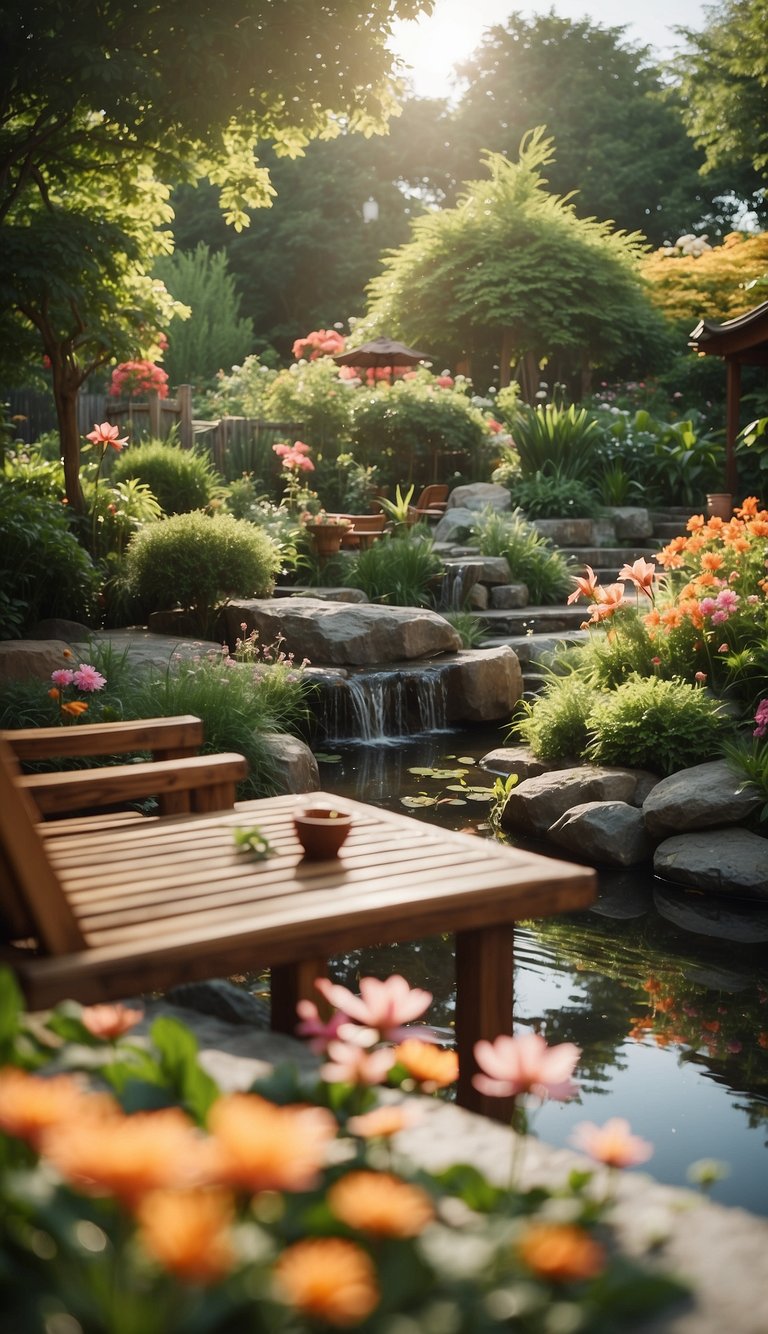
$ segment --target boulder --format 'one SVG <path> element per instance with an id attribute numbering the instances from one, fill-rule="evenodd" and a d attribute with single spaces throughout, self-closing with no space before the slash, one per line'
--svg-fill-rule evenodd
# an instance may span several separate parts
<path id="1" fill-rule="evenodd" d="M 316 791 L 320 789 L 320 782 L 318 765 L 314 755 L 308 745 L 298 738 L 285 733 L 266 733 L 262 738 L 274 763 L 280 792 L 297 793 Z"/>
<path id="2" fill-rule="evenodd" d="M 505 487 L 492 483 L 477 482 L 457 487 L 450 493 L 447 503 L 447 511 L 458 509 L 466 509 L 476 514 L 483 511 L 489 507 L 497 511 L 509 511 L 511 507 L 511 498 L 509 490 Z"/>
<path id="3" fill-rule="evenodd" d="M 527 779 L 512 790 L 503 812 L 502 823 L 505 828 L 538 836 L 546 836 L 552 825 L 571 808 L 585 802 L 619 801 L 640 806 L 642 798 L 637 800 L 638 791 L 643 791 L 648 776 L 642 771 L 592 766 L 580 766 L 558 770 Z"/>
<path id="4" fill-rule="evenodd" d="M 443 673 L 446 697 L 446 722 L 450 724 L 460 722 L 482 722 L 508 718 L 514 706 L 521 697 L 523 688 L 521 668 L 516 654 L 505 645 L 494 648 L 461 651 L 446 666 Z"/>
<path id="5" fill-rule="evenodd" d="M 489 590 L 484 583 L 476 583 L 470 589 L 467 598 L 467 608 L 470 610 L 483 611 L 488 609 L 489 603 Z"/>
<path id="6" fill-rule="evenodd" d="M 70 644 L 88 642 L 94 632 L 82 623 L 62 618 L 49 618 L 37 622 L 27 633 L 26 638 L 30 640 L 63 640 Z"/>
<path id="7" fill-rule="evenodd" d="M 517 774 L 520 781 L 556 770 L 560 766 L 537 759 L 529 747 L 522 746 L 497 748 L 483 756 L 479 762 L 481 767 L 491 773 L 506 777 L 513 773 Z"/>
<path id="8" fill-rule="evenodd" d="M 235 600 L 225 607 L 227 640 L 232 645 L 245 623 L 245 635 L 255 629 L 262 643 L 273 644 L 282 636 L 282 647 L 299 662 L 306 658 L 314 664 L 365 666 L 429 658 L 445 653 L 455 653 L 462 646 L 458 632 L 441 616 L 425 609 L 326 602 L 313 598 Z"/>
<path id="9" fill-rule="evenodd" d="M 655 839 L 664 838 L 667 834 L 739 824 L 760 806 L 762 798 L 754 792 L 740 790 L 744 779 L 724 761 L 714 761 L 678 771 L 657 783 L 644 802 L 643 811 L 648 832 Z"/>
<path id="10" fill-rule="evenodd" d="M 505 556 L 495 557 L 478 555 L 476 559 L 481 563 L 481 571 L 479 578 L 482 583 L 488 585 L 505 584 L 509 582 L 510 574 L 508 561 Z"/>
<path id="11" fill-rule="evenodd" d="M 507 583 L 493 586 L 490 591 L 491 607 L 504 610 L 526 607 L 529 603 L 529 589 L 524 583 Z"/>
<path id="12" fill-rule="evenodd" d="M 62 640 L 12 640 L 0 642 L 0 681 L 18 680 L 23 681 L 36 680 L 50 683 L 52 671 L 70 666 L 74 660 L 64 655 L 72 653 L 67 643 Z"/>
<path id="13" fill-rule="evenodd" d="M 678 834 L 663 841 L 656 849 L 653 862 L 656 874 L 675 883 L 692 886 L 700 890 L 768 902 L 768 840 L 745 829 L 721 828 L 703 832 Z"/>
<path id="14" fill-rule="evenodd" d="M 653 523 L 648 510 L 644 507 L 624 506 L 607 507 L 606 516 L 611 523 L 619 546 L 623 542 L 633 542 L 651 537 L 653 533 Z"/>
<path id="15" fill-rule="evenodd" d="M 652 847 L 645 830 L 642 811 L 622 801 L 589 801 L 573 807 L 560 817 L 548 830 L 548 839 L 587 861 L 612 866 L 632 866 L 650 859 Z"/>
<path id="16" fill-rule="evenodd" d="M 302 596 L 308 596 L 321 601 L 334 601 L 352 604 L 364 604 L 369 601 L 362 589 L 347 587 L 335 587 L 331 588 L 318 588 L 299 592 L 288 589 L 284 590 L 285 594 L 291 597 Z"/>
<path id="17" fill-rule="evenodd" d="M 446 511 L 434 528 L 432 535 L 436 544 L 446 543 L 450 545 L 465 541 L 470 535 L 472 529 L 477 521 L 477 513 L 467 508 L 456 508 Z"/>
<path id="18" fill-rule="evenodd" d="M 594 539 L 594 529 L 592 520 L 587 518 L 576 518 L 564 517 L 558 518 L 533 520 L 532 525 L 539 533 L 555 545 L 565 547 L 589 547 L 593 545 Z"/>

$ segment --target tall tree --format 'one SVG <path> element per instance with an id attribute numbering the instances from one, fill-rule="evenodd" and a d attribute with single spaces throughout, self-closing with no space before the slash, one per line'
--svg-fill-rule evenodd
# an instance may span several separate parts
<path id="1" fill-rule="evenodd" d="M 199 242 L 194 251 L 178 251 L 157 261 L 154 272 L 162 280 L 173 297 L 190 309 L 190 320 L 173 319 L 168 331 L 169 345 L 162 358 L 172 386 L 185 383 L 210 386 L 219 369 L 229 369 L 254 350 L 254 333 L 252 321 L 240 317 L 240 299 L 223 249 L 212 253 L 207 243 Z"/>
<path id="2" fill-rule="evenodd" d="M 89 371 L 119 349 L 118 328 L 130 325 L 141 351 L 169 314 L 163 285 L 146 281 L 146 267 L 171 238 L 160 227 L 169 186 L 206 177 L 218 187 L 224 217 L 237 228 L 247 225 L 249 209 L 271 202 L 272 186 L 254 151 L 259 142 L 271 143 L 278 154 L 297 154 L 313 137 L 335 135 L 344 126 L 370 132 L 381 126 L 393 104 L 392 58 L 385 45 L 393 16 L 410 17 L 431 7 L 432 0 L 328 0 L 320 6 L 313 0 L 218 0 L 217 5 L 190 6 L 187 0 L 77 0 L 7 0 L 0 11 L 0 221 L 6 230 L 0 258 L 3 313 L 14 312 L 22 338 L 34 327 L 51 362 L 69 501 L 79 505 L 79 442 L 73 408 L 74 393 Z M 132 206 L 145 202 L 153 237 Z M 55 258 L 60 244 L 62 265 L 47 260 L 45 246 Z M 104 200 L 93 189 L 98 180 L 104 184 Z"/>
<path id="3" fill-rule="evenodd" d="M 584 19 L 574 22 L 550 12 L 528 18 L 514 11 L 504 24 L 488 29 L 474 57 L 458 69 L 468 83 L 457 109 L 455 127 L 459 180 L 474 175 L 484 149 L 514 155 L 525 132 L 542 124 L 553 137 L 558 150 L 547 171 L 551 188 L 562 195 L 576 190 L 574 204 L 579 215 L 609 218 L 626 231 L 640 230 L 656 245 L 706 222 L 712 232 L 721 216 L 728 218 L 728 206 L 714 197 L 727 190 L 727 181 L 714 178 L 706 188 L 698 172 L 703 159 L 686 134 L 678 98 L 650 61 L 649 49 L 630 44 L 622 27 L 602 27 Z"/>
<path id="4" fill-rule="evenodd" d="M 655 343 L 664 342 L 662 319 L 653 312 L 636 269 L 642 250 L 639 238 L 618 233 L 608 224 L 578 217 L 571 203 L 547 191 L 542 173 L 552 157 L 552 145 L 539 129 L 526 139 L 516 165 L 497 154 L 486 155 L 491 179 L 470 181 L 457 207 L 427 214 L 413 221 L 411 240 L 386 256 L 384 272 L 370 283 L 371 304 L 364 332 L 387 331 L 447 359 L 470 359 L 473 370 L 496 354 L 503 384 L 513 369 L 528 399 L 534 394 L 542 365 L 547 364 L 547 379 L 568 380 L 576 391 L 587 388 L 592 367 L 618 365 L 629 351 L 641 356 Z"/>
<path id="5" fill-rule="evenodd" d="M 705 173 L 728 171 L 737 189 L 752 197 L 752 203 L 765 220 L 768 216 L 768 60 L 768 0 L 725 0 L 718 6 L 706 9 L 708 22 L 700 32 L 681 29 L 689 49 L 677 64 L 678 78 L 682 69 L 682 89 L 685 97 L 684 114 L 691 137 L 705 155 Z"/>

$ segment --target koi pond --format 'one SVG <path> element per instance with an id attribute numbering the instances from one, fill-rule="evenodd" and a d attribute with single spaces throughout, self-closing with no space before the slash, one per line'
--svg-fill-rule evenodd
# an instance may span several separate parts
<path id="1" fill-rule="evenodd" d="M 515 1030 L 541 1031 L 550 1042 L 573 1041 L 583 1050 L 577 1073 L 581 1096 L 570 1103 L 547 1103 L 533 1116 L 532 1130 L 550 1145 L 565 1146 L 576 1123 L 626 1116 L 634 1132 L 654 1143 L 654 1154 L 647 1168 L 659 1181 L 689 1185 L 688 1168 L 703 1160 L 716 1160 L 725 1173 L 712 1189 L 712 1199 L 768 1215 L 768 908 L 744 901 L 718 900 L 660 882 L 648 869 L 602 873 L 599 901 L 587 912 L 519 925 L 515 934 Z M 494 776 L 477 766 L 480 757 L 504 743 L 500 730 L 485 728 L 366 743 L 334 743 L 318 756 L 323 788 L 491 838 L 488 819 Z M 428 1022 L 450 1028 L 454 1001 L 452 943 L 448 937 L 354 952 L 334 960 L 334 975 L 351 986 L 359 975 L 399 972 L 435 994 Z"/>

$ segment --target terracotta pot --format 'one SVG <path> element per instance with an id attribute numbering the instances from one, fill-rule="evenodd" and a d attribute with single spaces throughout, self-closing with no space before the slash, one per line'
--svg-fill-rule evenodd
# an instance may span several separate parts
<path id="1" fill-rule="evenodd" d="M 718 517 L 728 522 L 733 517 L 733 497 L 731 493 L 708 493 L 706 498 L 707 500 L 707 512 L 709 517 Z"/>
<path id="2" fill-rule="evenodd" d="M 310 807 L 294 815 L 294 826 L 307 858 L 315 860 L 329 859 L 337 856 L 348 835 L 352 819 L 351 814 L 330 807 Z"/>
<path id="3" fill-rule="evenodd" d="M 318 557 L 325 557 L 338 553 L 341 547 L 343 537 L 348 530 L 347 526 L 339 525 L 306 523 L 306 529 L 311 534 Z"/>

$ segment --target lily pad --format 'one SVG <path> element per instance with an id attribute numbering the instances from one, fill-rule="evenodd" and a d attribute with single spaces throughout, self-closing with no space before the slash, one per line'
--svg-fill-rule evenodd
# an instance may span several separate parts
<path id="1" fill-rule="evenodd" d="M 320 752 L 314 752 L 315 758 L 318 762 L 327 763 L 341 763 L 342 758 L 339 754 L 331 754 Z"/>
<path id="2" fill-rule="evenodd" d="M 438 799 L 435 797 L 431 797 L 424 794 L 416 796 L 407 796 L 400 799 L 401 804 L 408 808 L 415 808 L 428 807 L 437 805 Z"/>
<path id="3" fill-rule="evenodd" d="M 446 769 L 422 767 L 413 767 L 408 769 L 408 772 L 416 776 L 425 777 L 441 781 L 453 778 L 461 778 L 465 774 L 466 770 L 462 769 Z"/>

